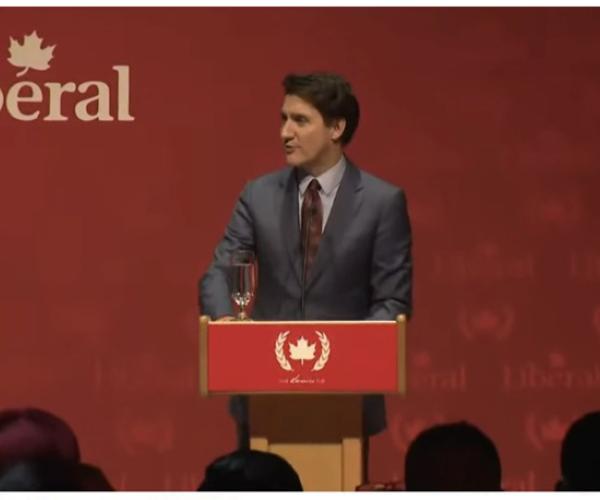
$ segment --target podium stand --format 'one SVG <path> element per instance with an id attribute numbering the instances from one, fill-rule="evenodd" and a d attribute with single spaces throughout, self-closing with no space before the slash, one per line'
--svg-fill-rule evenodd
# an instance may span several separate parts
<path id="1" fill-rule="evenodd" d="M 406 388 L 405 365 L 406 317 L 401 315 L 396 321 L 362 322 L 339 321 L 331 322 L 213 322 L 206 316 L 200 317 L 200 391 L 203 396 L 222 394 L 249 396 L 250 448 L 275 453 L 285 458 L 299 473 L 305 491 L 352 491 L 363 482 L 362 394 L 404 394 Z"/>

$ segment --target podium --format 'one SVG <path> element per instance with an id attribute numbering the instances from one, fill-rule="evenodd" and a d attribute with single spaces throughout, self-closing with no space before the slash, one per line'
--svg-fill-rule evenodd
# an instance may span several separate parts
<path id="1" fill-rule="evenodd" d="M 200 395 L 249 395 L 250 448 L 275 453 L 283 457 L 297 470 L 305 491 L 352 491 L 363 482 L 362 396 L 366 394 L 404 394 L 406 390 L 406 317 L 400 314 L 396 321 L 284 321 L 280 322 L 252 321 L 212 322 L 208 316 L 200 316 Z"/>

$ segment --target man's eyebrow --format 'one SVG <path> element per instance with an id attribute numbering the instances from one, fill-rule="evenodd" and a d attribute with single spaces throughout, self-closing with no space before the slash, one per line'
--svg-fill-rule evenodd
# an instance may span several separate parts
<path id="1" fill-rule="evenodd" d="M 290 113 L 291 118 L 295 120 L 301 119 L 308 119 L 308 116 L 304 114 L 300 113 Z"/>
<path id="2" fill-rule="evenodd" d="M 308 116 L 304 114 L 300 113 L 293 113 L 295 112 L 287 113 L 282 110 L 280 115 L 282 119 L 287 119 L 288 117 L 296 121 L 300 119 L 304 119 L 308 120 Z"/>

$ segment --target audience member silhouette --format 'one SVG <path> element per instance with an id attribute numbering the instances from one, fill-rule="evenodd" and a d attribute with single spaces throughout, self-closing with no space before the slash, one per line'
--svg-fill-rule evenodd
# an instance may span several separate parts
<path id="1" fill-rule="evenodd" d="M 19 461 L 41 459 L 57 459 L 77 462 L 81 459 L 77 438 L 68 424 L 58 417 L 43 410 L 31 408 L 11 409 L 0 411 L 0 470 L 6 466 Z"/>
<path id="2" fill-rule="evenodd" d="M 302 486 L 298 474 L 288 462 L 276 454 L 253 450 L 239 450 L 216 459 L 206 468 L 204 481 L 200 485 L 197 491 L 302 491 Z"/>
<path id="3" fill-rule="evenodd" d="M 52 459 L 50 460 L 34 460 L 19 462 L 5 469 L 0 476 L 0 491 L 112 491 L 113 489 L 100 469 L 90 465 L 69 461 Z"/>
<path id="4" fill-rule="evenodd" d="M 586 414 L 574 422 L 568 430 L 562 444 L 560 460 L 562 478 L 556 486 L 556 490 L 571 491 L 600 491 L 600 410 Z"/>
<path id="5" fill-rule="evenodd" d="M 77 462 L 58 460 L 35 460 L 19 462 L 11 466 L 6 468 L 0 476 L 0 491 L 75 491 L 79 490 L 76 476 L 73 472 Z"/>
<path id="6" fill-rule="evenodd" d="M 497 450 L 492 440 L 476 427 L 466 422 L 458 422 L 434 426 L 420 433 L 410 445 L 405 458 L 405 485 L 407 491 L 501 491 L 501 464 Z"/>
<path id="7" fill-rule="evenodd" d="M 68 424 L 58 417 L 46 411 L 32 408 L 10 409 L 0 411 L 0 490 L 7 491 L 75 491 L 79 490 L 104 491 L 113 489 L 100 469 L 90 465 L 80 463 L 80 452 L 77 438 Z"/>

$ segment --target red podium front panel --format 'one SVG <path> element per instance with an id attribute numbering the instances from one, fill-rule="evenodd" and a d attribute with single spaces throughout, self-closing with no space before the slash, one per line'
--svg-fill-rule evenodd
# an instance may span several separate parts
<path id="1" fill-rule="evenodd" d="M 279 393 L 302 392 L 327 393 L 364 393 L 403 392 L 402 381 L 398 377 L 399 367 L 403 369 L 404 345 L 398 322 L 234 322 L 208 323 L 206 340 L 202 343 L 207 354 L 202 353 L 203 362 L 208 364 L 203 371 L 207 380 L 202 383 L 208 393 Z"/>

